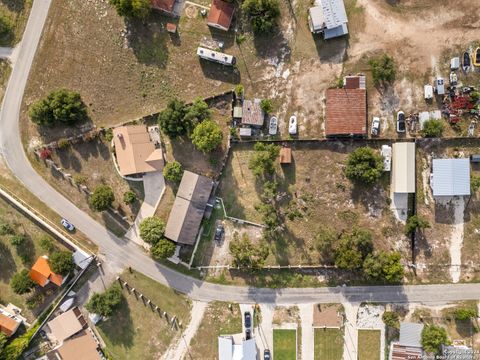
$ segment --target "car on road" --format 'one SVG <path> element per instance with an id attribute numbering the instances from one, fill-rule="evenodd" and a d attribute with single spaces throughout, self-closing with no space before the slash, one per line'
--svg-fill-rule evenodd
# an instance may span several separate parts
<path id="1" fill-rule="evenodd" d="M 404 133 L 406 130 L 406 126 L 405 115 L 403 111 L 399 111 L 397 114 L 397 132 L 400 133 Z"/>
<path id="2" fill-rule="evenodd" d="M 220 223 L 218 224 L 217 225 L 215 231 L 214 240 L 218 242 L 221 241 L 222 238 L 224 233 L 224 226 Z"/>
<path id="3" fill-rule="evenodd" d="M 272 116 L 270 120 L 269 127 L 269 135 L 276 135 L 277 133 L 278 125 L 278 121 L 277 117 L 273 116 Z"/>
<path id="4" fill-rule="evenodd" d="M 62 226 L 67 230 L 71 232 L 73 232 L 75 230 L 75 226 L 72 224 L 67 220 L 63 218 L 62 218 L 60 222 L 61 222 Z"/>
<path id="5" fill-rule="evenodd" d="M 295 115 L 293 115 L 290 117 L 289 124 L 289 134 L 292 135 L 296 135 L 297 133 L 297 119 Z"/>
<path id="6" fill-rule="evenodd" d="M 245 333 L 245 336 L 246 340 L 250 340 L 251 338 L 251 330 L 249 329 L 247 329 Z"/>
<path id="7" fill-rule="evenodd" d="M 378 117 L 373 117 L 371 128 L 371 135 L 376 136 L 378 136 L 380 132 L 380 118 Z"/>
<path id="8" fill-rule="evenodd" d="M 269 349 L 265 349 L 264 352 L 264 354 L 263 359 L 266 360 L 271 360 L 271 353 Z"/>
<path id="9" fill-rule="evenodd" d="M 245 328 L 248 329 L 250 329 L 252 325 L 252 320 L 250 312 L 245 312 L 244 317 Z"/>

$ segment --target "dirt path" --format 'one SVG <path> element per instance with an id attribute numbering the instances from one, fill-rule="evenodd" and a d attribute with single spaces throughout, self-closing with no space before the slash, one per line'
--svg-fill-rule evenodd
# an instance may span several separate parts
<path id="1" fill-rule="evenodd" d="M 344 347 L 344 354 L 343 356 L 344 360 L 357 360 L 358 338 L 358 334 L 356 322 L 357 322 L 357 315 L 360 303 L 347 303 L 349 302 L 343 304 L 345 311 L 345 319 L 346 317 L 344 340 L 345 338 Z"/>
<path id="2" fill-rule="evenodd" d="M 170 346 L 162 357 L 162 359 L 167 360 L 182 360 L 187 353 L 189 344 L 195 335 L 202 320 L 203 316 L 208 304 L 204 302 L 194 301 L 191 312 L 191 319 L 183 334 L 178 338 L 176 343 L 175 343 Z"/>
<path id="3" fill-rule="evenodd" d="M 458 199 L 454 199 L 452 202 L 454 206 L 454 222 L 450 242 L 450 253 L 451 261 L 450 274 L 452 278 L 452 282 L 455 283 L 459 282 L 461 273 L 461 249 L 463 244 L 464 228 L 464 218 L 465 202 L 463 197 L 459 197 Z"/>
<path id="4" fill-rule="evenodd" d="M 301 322 L 301 326 L 302 330 L 301 335 L 301 348 L 302 360 L 314 360 L 314 340 L 313 317 L 313 304 L 301 304 L 303 305 L 298 305 Z"/>

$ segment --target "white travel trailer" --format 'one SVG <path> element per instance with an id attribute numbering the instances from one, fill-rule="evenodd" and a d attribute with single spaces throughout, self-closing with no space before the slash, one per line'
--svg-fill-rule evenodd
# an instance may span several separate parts
<path id="1" fill-rule="evenodd" d="M 435 90 L 436 91 L 438 95 L 444 95 L 445 93 L 445 86 L 444 79 L 441 77 L 437 77 L 435 80 L 434 84 Z"/>
<path id="2" fill-rule="evenodd" d="M 431 100 L 433 97 L 433 87 L 430 85 L 425 85 L 424 88 L 424 96 L 425 100 Z"/>
<path id="3" fill-rule="evenodd" d="M 224 65 L 231 66 L 235 65 L 236 61 L 236 59 L 234 56 L 226 54 L 209 49 L 201 47 L 198 47 L 197 51 L 197 55 L 201 58 L 203 59 L 212 61 L 217 62 Z"/>

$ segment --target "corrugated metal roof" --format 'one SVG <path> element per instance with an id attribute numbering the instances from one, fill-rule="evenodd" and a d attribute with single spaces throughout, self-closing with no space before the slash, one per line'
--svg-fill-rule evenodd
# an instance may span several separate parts
<path id="1" fill-rule="evenodd" d="M 394 193 L 415 193 L 416 189 L 415 182 L 415 143 L 411 142 L 393 143 L 393 149 L 392 184 L 392 188 Z"/>
<path id="2" fill-rule="evenodd" d="M 322 7 L 324 16 L 325 22 L 327 29 L 333 29 L 339 26 L 346 24 L 348 21 L 344 5 L 343 0 L 319 0 Z"/>
<path id="3" fill-rule="evenodd" d="M 326 40 L 345 35 L 349 34 L 348 33 L 348 29 L 346 24 L 341 24 L 343 25 L 340 25 L 331 29 L 325 29 L 324 34 L 324 39 Z"/>
<path id="4" fill-rule="evenodd" d="M 413 323 L 402 322 L 400 325 L 400 330 L 399 345 L 405 346 L 420 347 L 421 349 L 421 334 L 424 326 L 423 324 Z"/>
<path id="5" fill-rule="evenodd" d="M 433 159 L 433 196 L 461 196 L 470 195 L 470 164 L 469 159 Z"/>

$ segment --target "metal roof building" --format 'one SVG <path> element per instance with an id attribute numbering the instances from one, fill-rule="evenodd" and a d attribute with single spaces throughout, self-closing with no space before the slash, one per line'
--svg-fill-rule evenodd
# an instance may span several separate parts
<path id="1" fill-rule="evenodd" d="M 400 325 L 400 331 L 399 344 L 403 346 L 422 347 L 421 342 L 421 334 L 424 326 L 423 324 L 402 322 Z"/>
<path id="2" fill-rule="evenodd" d="M 410 142 L 393 143 L 393 149 L 392 180 L 392 189 L 394 193 L 415 193 L 416 189 L 415 178 L 415 143 Z"/>
<path id="3" fill-rule="evenodd" d="M 242 339 L 235 341 L 234 336 L 229 335 L 225 336 L 218 336 L 218 349 L 219 353 L 218 360 L 254 360 L 257 358 L 257 354 L 255 342 L 255 339 L 244 340 Z"/>
<path id="4" fill-rule="evenodd" d="M 344 89 L 327 89 L 326 94 L 326 108 L 325 131 L 327 137 L 365 137 L 367 134 L 367 98 L 365 89 Z"/>
<path id="5" fill-rule="evenodd" d="M 348 30 L 347 25 L 348 21 L 343 0 L 315 0 L 315 6 L 309 9 L 309 25 L 312 32 L 315 33 L 323 32 L 325 40 L 348 34 Z"/>
<path id="6" fill-rule="evenodd" d="M 433 196 L 466 196 L 470 195 L 470 166 L 469 159 L 433 159 Z"/>

